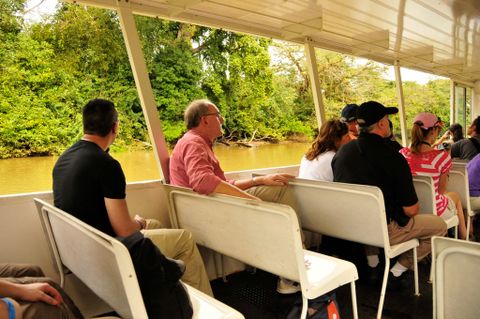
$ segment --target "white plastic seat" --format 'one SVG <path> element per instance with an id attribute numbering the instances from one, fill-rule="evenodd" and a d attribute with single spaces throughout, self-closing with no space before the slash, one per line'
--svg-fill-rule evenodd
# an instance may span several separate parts
<path id="1" fill-rule="evenodd" d="M 86 224 L 69 214 L 39 199 L 35 199 L 36 206 L 46 235 L 48 239 L 53 260 L 60 274 L 60 283 L 63 287 L 65 273 L 69 270 L 75 275 L 88 287 L 116 311 L 124 319 L 148 319 L 147 314 L 138 283 L 137 278 L 130 255 L 126 247 L 119 241 Z M 217 318 L 240 319 L 245 318 L 239 312 L 215 299 L 187 285 L 194 311 L 194 318 L 209 319 Z"/>
<path id="2" fill-rule="evenodd" d="M 480 291 L 478 288 L 478 282 L 480 282 L 480 244 L 472 242 L 441 237 L 432 237 L 432 263 L 434 264 L 433 281 L 433 318 L 442 319 L 456 318 L 469 319 L 475 319 L 479 317 L 480 311 Z"/>
<path id="3" fill-rule="evenodd" d="M 358 318 L 356 301 L 355 282 L 358 278 L 357 269 L 352 263 L 339 259 L 303 249 L 298 220 L 295 212 L 291 207 L 279 204 L 249 200 L 234 197 L 218 195 L 210 196 L 201 195 L 182 188 L 166 185 L 168 191 L 172 224 L 176 227 L 189 230 L 194 236 L 198 244 L 237 259 L 252 266 L 300 283 L 302 292 L 303 305 L 301 318 L 305 318 L 309 299 L 318 297 L 342 285 L 350 283 L 351 287 L 353 317 Z"/>
<path id="4" fill-rule="evenodd" d="M 415 294 L 419 296 L 416 246 L 420 245 L 418 240 L 414 239 L 395 245 L 390 245 L 388 234 L 383 195 L 378 187 L 354 184 L 339 183 L 301 179 L 295 179 L 289 183 L 289 188 L 293 193 L 299 206 L 299 218 L 303 228 L 311 231 L 376 247 L 383 248 L 385 252 L 385 268 L 377 315 L 381 319 L 390 265 L 390 259 L 410 250 L 413 250 L 414 266 L 414 276 Z"/>
<path id="5" fill-rule="evenodd" d="M 437 215 L 436 201 L 435 198 L 436 196 L 432 177 L 428 176 L 418 175 L 413 176 L 413 181 L 416 193 L 419 200 L 420 208 L 419 212 L 422 214 L 432 214 Z M 458 238 L 458 228 L 459 220 L 457 215 L 456 215 L 444 220 L 447 225 L 447 228 L 454 228 L 455 238 Z M 455 172 L 451 172 L 451 176 L 455 174 Z M 451 186 L 449 180 L 449 186 Z"/>
<path id="6" fill-rule="evenodd" d="M 477 212 L 472 210 L 470 200 L 470 196 L 468 174 L 466 168 L 467 162 L 454 162 L 450 171 L 449 180 L 447 190 L 454 191 L 458 193 L 460 197 L 463 209 L 467 212 L 467 239 L 468 241 L 471 227 L 471 222 L 472 218 Z"/>

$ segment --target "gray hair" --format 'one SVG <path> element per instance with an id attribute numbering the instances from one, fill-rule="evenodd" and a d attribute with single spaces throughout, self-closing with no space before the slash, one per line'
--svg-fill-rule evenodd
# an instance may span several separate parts
<path id="1" fill-rule="evenodd" d="M 209 106 L 214 104 L 210 101 L 206 99 L 202 99 L 198 100 L 193 100 L 187 107 L 184 113 L 184 119 L 187 129 L 191 129 L 196 127 L 200 124 L 200 120 L 202 116 L 203 116 L 209 112 Z"/>
<path id="2" fill-rule="evenodd" d="M 371 133 L 377 126 L 378 122 L 375 123 L 369 126 L 359 126 L 359 131 L 362 133 Z"/>

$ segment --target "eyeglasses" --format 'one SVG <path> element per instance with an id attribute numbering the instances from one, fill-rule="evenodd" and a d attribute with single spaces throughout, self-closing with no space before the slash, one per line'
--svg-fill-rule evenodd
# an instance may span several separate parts
<path id="1" fill-rule="evenodd" d="M 218 118 L 222 117 L 222 116 L 220 112 L 216 112 L 212 113 L 207 113 L 201 116 L 213 116 L 211 115 L 218 117 Z"/>

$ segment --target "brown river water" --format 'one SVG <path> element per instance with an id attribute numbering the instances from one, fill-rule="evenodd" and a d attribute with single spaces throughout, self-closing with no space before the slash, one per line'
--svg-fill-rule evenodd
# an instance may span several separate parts
<path id="1" fill-rule="evenodd" d="M 309 143 L 286 143 L 284 144 L 267 144 L 249 148 L 235 146 L 215 145 L 214 150 L 225 172 L 288 165 L 295 165 L 300 163 L 300 159 L 309 147 Z M 51 175 L 52 169 L 58 157 L 33 157 L 31 158 L 7 159 L 0 160 L 0 195 L 51 190 L 52 180 Z M 120 162 L 125 173 L 128 182 L 156 179 L 160 177 L 154 156 L 153 151 L 129 151 L 120 153 L 115 153 L 111 155 Z"/>

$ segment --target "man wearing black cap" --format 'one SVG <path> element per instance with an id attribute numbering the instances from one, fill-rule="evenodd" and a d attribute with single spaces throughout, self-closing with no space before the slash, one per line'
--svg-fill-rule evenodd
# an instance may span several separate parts
<path id="1" fill-rule="evenodd" d="M 356 104 L 347 104 L 342 110 L 340 120 L 348 125 L 349 135 L 351 140 L 354 140 L 358 138 L 357 114 L 358 105 Z"/>
<path id="2" fill-rule="evenodd" d="M 418 239 L 420 244 L 417 248 L 418 260 L 420 260 L 429 254 L 431 250 L 430 237 L 435 236 L 444 236 L 447 230 L 445 222 L 439 217 L 434 215 L 418 215 L 419 206 L 408 164 L 404 157 L 386 144 L 384 138 L 391 135 L 388 115 L 397 113 L 398 109 L 394 107 L 386 107 L 376 101 L 369 101 L 360 105 L 357 111 L 357 120 L 360 127 L 360 134 L 358 139 L 342 146 L 333 158 L 332 165 L 334 176 L 334 181 L 357 184 L 371 185 L 379 187 L 382 191 L 384 198 L 390 243 L 394 245 L 414 238 Z M 413 259 L 411 251 L 400 255 L 397 263 L 390 270 L 393 276 L 399 278 L 405 271 L 413 266 Z M 370 267 L 378 266 L 378 248 L 376 257 L 374 247 L 367 247 L 367 259 Z"/>

